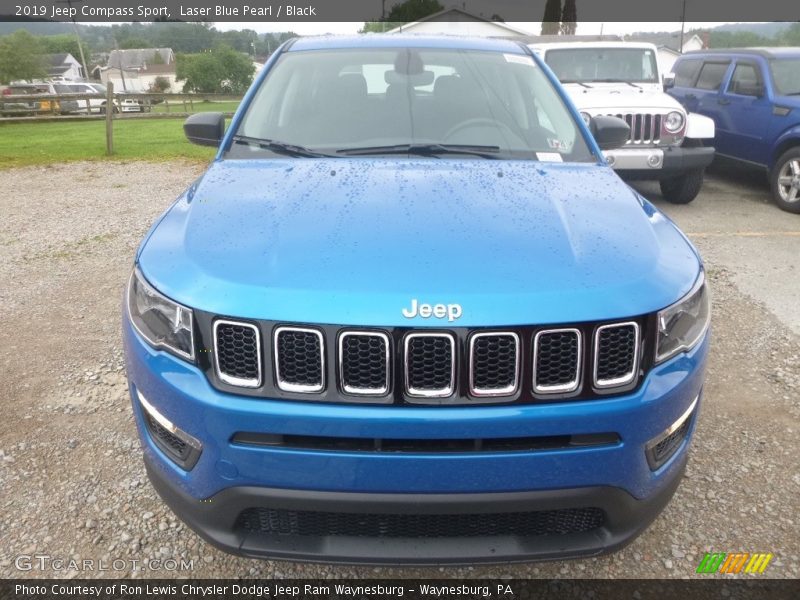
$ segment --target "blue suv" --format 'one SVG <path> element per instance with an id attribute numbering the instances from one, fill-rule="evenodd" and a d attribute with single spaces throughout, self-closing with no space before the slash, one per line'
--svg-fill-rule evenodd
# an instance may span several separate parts
<path id="1" fill-rule="evenodd" d="M 800 213 L 800 48 L 766 48 L 713 50 L 690 52 L 679 58 L 674 67 L 674 76 L 669 92 L 689 110 L 713 118 L 716 126 L 714 145 L 718 155 L 765 169 L 768 174 L 774 199 L 782 209 L 794 213 Z"/>
<path id="2" fill-rule="evenodd" d="M 170 508 L 210 543 L 233 553 L 267 558 L 374 563 L 469 563 L 593 555 L 618 548 L 637 536 L 664 508 L 680 482 L 700 406 L 708 348 L 709 302 L 702 264 L 695 249 L 671 221 L 623 182 L 604 161 L 600 148 L 619 147 L 629 139 L 629 126 L 617 117 L 596 116 L 586 125 L 549 69 L 522 44 L 501 40 L 370 35 L 297 39 L 279 48 L 249 91 L 226 132 L 221 114 L 194 115 L 184 125 L 190 141 L 220 147 L 212 164 L 153 225 L 137 252 L 124 303 L 123 331 L 132 404 L 150 480 Z"/>

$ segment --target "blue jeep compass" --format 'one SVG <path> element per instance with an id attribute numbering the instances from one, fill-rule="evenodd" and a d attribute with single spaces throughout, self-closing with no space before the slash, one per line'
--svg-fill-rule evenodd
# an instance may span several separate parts
<path id="1" fill-rule="evenodd" d="M 671 220 L 622 182 L 604 160 L 600 149 L 623 145 L 630 135 L 626 122 L 598 115 L 585 124 L 548 68 L 524 46 L 511 41 L 371 35 L 298 39 L 279 48 L 251 88 L 226 132 L 221 114 L 196 114 L 184 125 L 189 140 L 220 147 L 214 162 L 157 221 L 139 247 L 125 297 L 123 327 L 131 396 L 150 480 L 171 509 L 210 543 L 236 554 L 282 559 L 382 563 L 467 563 L 592 555 L 619 548 L 640 533 L 663 509 L 679 484 L 701 401 L 708 346 L 709 303 L 701 259 Z"/>

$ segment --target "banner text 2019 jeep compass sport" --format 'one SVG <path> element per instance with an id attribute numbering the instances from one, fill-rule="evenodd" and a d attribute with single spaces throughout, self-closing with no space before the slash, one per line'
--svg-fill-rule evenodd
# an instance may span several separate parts
<path id="1" fill-rule="evenodd" d="M 601 150 L 625 143 L 629 127 L 617 117 L 594 117 L 587 127 L 548 68 L 525 47 L 509 41 L 376 35 L 350 38 L 307 38 L 287 43 L 270 59 L 225 133 L 221 114 L 196 115 L 186 122 L 186 134 L 195 142 L 220 145 L 214 163 L 160 218 L 141 243 L 126 294 L 123 324 L 131 396 L 150 480 L 170 507 L 199 534 L 222 549 L 251 556 L 305 560 L 399 563 L 502 561 L 589 555 L 618 548 L 640 533 L 663 508 L 679 484 L 701 399 L 708 342 L 709 307 L 701 262 L 694 248 L 670 220 L 621 181 L 602 159 Z"/>

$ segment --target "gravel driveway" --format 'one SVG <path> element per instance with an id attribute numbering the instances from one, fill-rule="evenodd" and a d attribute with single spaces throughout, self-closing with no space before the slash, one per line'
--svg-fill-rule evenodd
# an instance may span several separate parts
<path id="1" fill-rule="evenodd" d="M 705 256 L 713 293 L 714 335 L 705 399 L 686 477 L 672 502 L 647 532 L 620 553 L 593 559 L 505 566 L 419 569 L 365 568 L 258 561 L 233 557 L 213 549 L 180 523 L 160 501 L 146 479 L 131 414 L 122 361 L 119 318 L 121 294 L 137 244 L 155 218 L 203 168 L 195 164 L 101 163 L 0 170 L 0 415 L 0 577 L 169 576 L 215 577 L 446 576 L 529 577 L 691 577 L 705 551 L 773 552 L 769 577 L 800 577 L 800 321 L 800 216 L 788 215 L 769 203 L 767 186 L 758 177 L 730 180 L 724 171 L 710 176 L 700 197 L 687 207 L 665 205 L 651 186 L 641 187 L 688 232 Z M 104 561 L 107 571 L 53 570 L 53 559 Z M 177 570 L 141 571 L 137 560 L 177 560 Z M 49 556 L 32 561 L 31 573 L 17 570 L 33 554 Z M 180 560 L 192 562 L 189 570 L 180 570 Z"/>

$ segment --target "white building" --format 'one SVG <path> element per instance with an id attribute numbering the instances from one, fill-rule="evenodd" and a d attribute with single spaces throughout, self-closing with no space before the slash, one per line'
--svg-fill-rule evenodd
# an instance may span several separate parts
<path id="1" fill-rule="evenodd" d="M 59 79 L 69 81 L 81 81 L 86 77 L 83 72 L 83 68 L 79 61 L 69 53 L 59 53 L 57 54 L 49 54 L 44 56 L 45 64 L 48 79 Z"/>
<path id="2" fill-rule="evenodd" d="M 115 91 L 143 92 L 148 90 L 159 76 L 166 79 L 170 85 L 169 92 L 180 92 L 183 86 L 177 82 L 175 56 L 171 48 L 145 49 L 114 50 L 110 53 L 107 66 L 100 68 L 100 78 L 103 83 L 113 81 Z"/>

